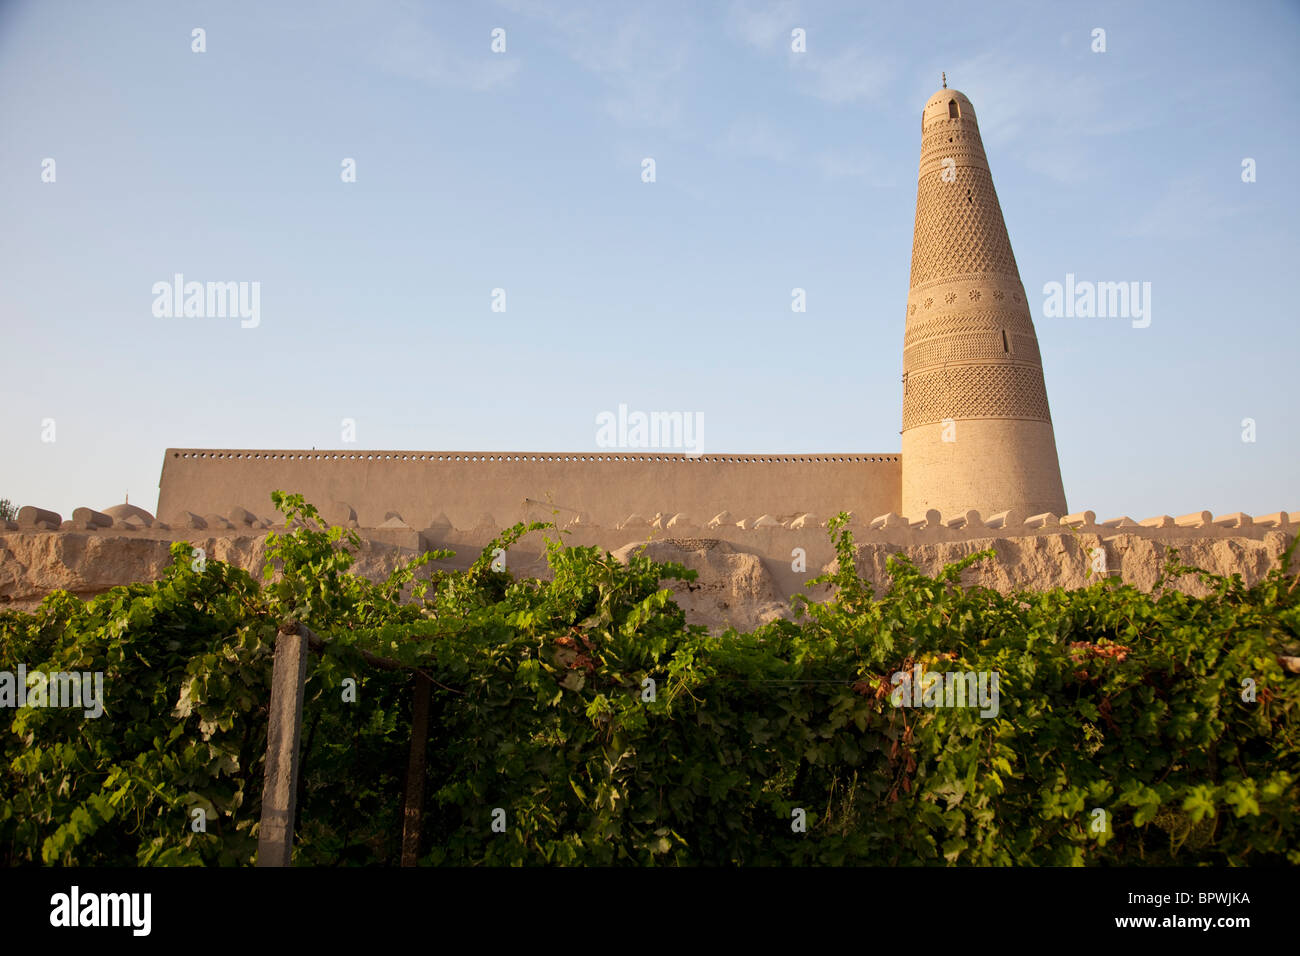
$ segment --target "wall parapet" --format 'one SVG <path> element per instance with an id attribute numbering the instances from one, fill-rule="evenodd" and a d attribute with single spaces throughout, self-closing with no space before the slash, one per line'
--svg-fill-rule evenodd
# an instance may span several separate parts
<path id="1" fill-rule="evenodd" d="M 730 463 L 869 463 L 898 464 L 902 458 L 897 454 L 866 454 L 828 453 L 779 455 L 652 453 L 603 453 L 467 452 L 448 451 L 424 452 L 378 452 L 372 451 L 308 450 L 167 449 L 167 458 L 226 460 L 361 461 L 493 462 L 508 463 L 543 462 L 547 463 L 669 462 L 717 464 Z"/>

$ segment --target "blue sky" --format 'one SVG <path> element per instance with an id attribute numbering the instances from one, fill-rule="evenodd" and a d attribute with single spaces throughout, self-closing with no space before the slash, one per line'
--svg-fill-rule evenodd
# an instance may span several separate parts
<path id="1" fill-rule="evenodd" d="M 130 500 L 152 510 L 165 447 L 339 448 L 342 418 L 355 419 L 358 449 L 596 451 L 596 415 L 618 407 L 703 413 L 706 452 L 898 451 L 901 361 L 922 108 L 941 72 L 973 101 L 1037 328 L 1069 505 L 1108 516 L 1300 509 L 1300 430 L 1294 411 L 1297 322 L 1297 62 L 1300 10 L 1295 3 L 530 3 L 79 3 L 51 0 L 0 5 L 0 497 L 63 511 Z M 1070 273 L 1081 280 L 1151 282 L 1151 322 L 1043 317 L 1043 286 Z M 153 285 L 178 273 L 190 280 L 260 282 L 260 320 L 155 317 Z M 792 288 L 806 289 L 807 313 L 790 311 Z M 790 51 L 791 29 L 806 30 L 807 53 Z M 206 53 L 191 52 L 193 28 L 206 30 Z M 345 157 L 356 159 L 356 183 L 340 181 Z M 492 29 L 505 29 L 506 52 L 490 51 Z M 506 289 L 506 312 L 491 311 L 492 289 Z M 1241 182 L 1245 157 L 1256 160 L 1257 182 Z M 44 158 L 56 160 L 56 182 L 41 182 Z M 641 181 L 643 158 L 655 159 L 656 182 Z M 1256 441 L 1242 442 L 1242 419 L 1255 419 Z M 1106 52 L 1092 52 L 1094 28 L 1106 30 Z M 43 420 L 55 420 L 55 442 L 42 442 Z"/>

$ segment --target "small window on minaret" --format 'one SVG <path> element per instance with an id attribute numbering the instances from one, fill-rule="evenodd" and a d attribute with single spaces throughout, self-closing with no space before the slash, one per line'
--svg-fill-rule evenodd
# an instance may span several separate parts
<path id="1" fill-rule="evenodd" d="M 1004 353 L 1009 353 L 1009 348 L 1007 336 L 1005 329 L 1001 332 L 1002 336 L 1002 341 Z"/>
<path id="2" fill-rule="evenodd" d="M 959 118 L 959 110 L 955 100 L 950 100 L 948 106 L 950 118 L 955 119 Z"/>

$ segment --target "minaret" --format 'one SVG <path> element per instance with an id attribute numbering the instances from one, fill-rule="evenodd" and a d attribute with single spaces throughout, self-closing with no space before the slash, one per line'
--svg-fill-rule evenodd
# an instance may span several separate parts
<path id="1" fill-rule="evenodd" d="M 903 356 L 902 514 L 915 520 L 934 508 L 946 518 L 975 508 L 985 517 L 1000 511 L 1019 508 L 1029 515 L 1047 512 L 1065 514 L 1066 505 L 1036 335 L 970 100 L 945 87 L 931 96 L 924 109 L 914 237 Z"/>

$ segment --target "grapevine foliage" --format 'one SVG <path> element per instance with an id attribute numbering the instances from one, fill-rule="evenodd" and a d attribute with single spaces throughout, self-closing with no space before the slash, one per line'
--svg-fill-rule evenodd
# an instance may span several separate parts
<path id="1" fill-rule="evenodd" d="M 961 584 L 961 571 L 992 553 L 975 554 L 929 578 L 900 556 L 889 560 L 890 584 L 878 597 L 856 571 L 854 542 L 842 516 L 829 526 L 838 553 L 825 602 L 795 596 L 793 619 L 715 635 L 687 624 L 664 581 L 693 579 L 695 572 L 633 552 L 626 564 L 595 548 L 567 547 L 553 524 L 510 527 L 465 572 L 430 569 L 449 552 L 426 553 L 376 584 L 351 573 L 356 532 L 326 526 L 300 495 L 274 495 L 289 530 L 269 536 L 263 580 L 217 561 L 197 562 L 181 542 L 162 581 L 120 587 L 87 602 L 57 591 L 34 613 L 0 612 L 0 668 L 104 672 L 105 714 L 95 720 L 66 707 L 0 709 L 0 860 L 7 864 L 248 865 L 255 860 L 275 633 L 284 622 L 299 620 L 326 642 L 308 664 L 295 862 L 304 865 L 394 865 L 399 859 L 415 674 L 432 683 L 421 855 L 424 864 L 730 864 L 1025 865 L 1300 863 L 1298 681 L 1277 660 L 1297 653 L 1300 613 L 1290 553 L 1256 586 L 1171 564 L 1165 575 L 1200 574 L 1213 590 L 1200 599 L 1160 587 L 1151 594 L 1106 580 L 1080 590 L 1006 595 Z M 895 706 L 891 676 L 919 665 L 928 671 L 998 673 L 1001 708 L 991 719 L 972 708 Z M 493 567 L 493 551 L 544 533 L 550 580 L 519 580 Z M 203 833 L 191 825 L 197 808 L 208 823 Z M 346 679 L 356 681 L 355 701 L 344 700 Z"/>

